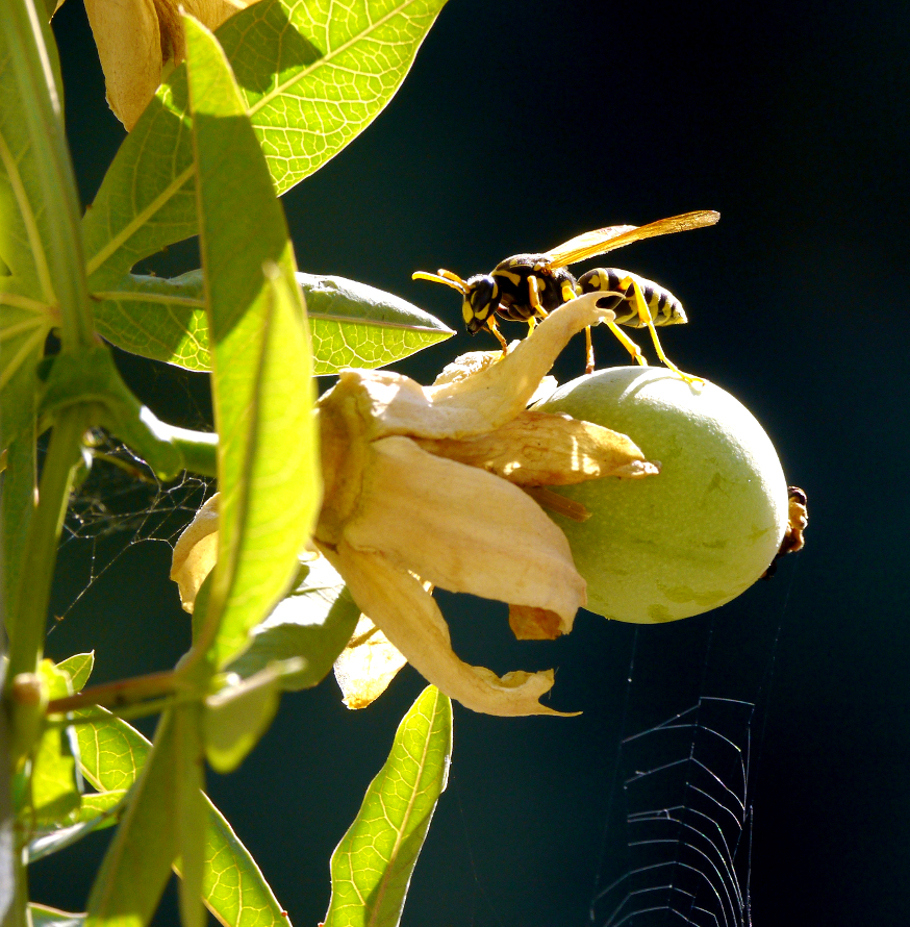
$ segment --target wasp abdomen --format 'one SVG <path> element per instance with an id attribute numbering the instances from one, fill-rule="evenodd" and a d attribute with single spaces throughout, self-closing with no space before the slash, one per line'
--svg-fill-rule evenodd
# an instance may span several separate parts
<path id="1" fill-rule="evenodd" d="M 579 289 L 582 294 L 600 291 L 621 291 L 627 295 L 607 297 L 600 305 L 613 310 L 616 315 L 615 322 L 629 327 L 642 328 L 645 324 L 640 318 L 634 304 L 631 286 L 622 287 L 622 283 L 632 278 L 638 283 L 652 316 L 653 324 L 657 326 L 687 323 L 687 317 L 680 301 L 667 289 L 654 282 L 620 269 L 612 268 L 596 268 L 585 273 L 578 280 Z"/>

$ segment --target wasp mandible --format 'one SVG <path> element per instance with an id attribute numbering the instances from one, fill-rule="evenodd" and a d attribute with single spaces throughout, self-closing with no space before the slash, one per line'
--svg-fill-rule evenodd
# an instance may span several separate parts
<path id="1" fill-rule="evenodd" d="M 496 336 L 505 353 L 508 344 L 498 328 L 496 314 L 506 319 L 528 322 L 531 328 L 551 311 L 569 300 L 585 293 L 601 291 L 612 300 L 605 306 L 616 311 L 616 319 L 606 324 L 638 363 L 647 364 L 640 348 L 618 326 L 647 327 L 660 360 L 685 380 L 695 379 L 679 370 L 664 354 L 654 326 L 682 323 L 687 320 L 679 299 L 657 284 L 620 269 L 597 269 L 589 271 L 577 279 L 567 270 L 568 266 L 641 240 L 716 224 L 720 217 L 718 211 L 702 210 L 659 220 L 643 226 L 613 226 L 586 232 L 544 253 L 517 254 L 501 262 L 488 274 L 476 275 L 464 280 L 451 271 L 439 270 L 437 274 L 417 271 L 411 277 L 441 283 L 459 291 L 463 295 L 462 315 L 469 333 L 486 329 Z M 595 367 L 589 328 L 586 332 L 586 368 L 589 373 Z"/>

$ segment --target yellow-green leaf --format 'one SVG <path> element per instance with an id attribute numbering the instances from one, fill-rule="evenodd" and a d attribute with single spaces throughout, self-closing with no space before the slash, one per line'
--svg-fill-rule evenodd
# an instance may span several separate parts
<path id="1" fill-rule="evenodd" d="M 297 556 L 307 542 L 318 508 L 321 490 L 317 456 L 312 369 L 305 312 L 294 278 L 295 265 L 283 212 L 226 59 L 213 36 L 194 20 L 186 17 L 187 69 L 192 106 L 201 246 L 213 365 L 213 394 L 218 445 L 219 513 L 219 558 L 212 578 L 206 628 L 214 643 L 215 661 L 220 667 L 247 646 L 249 630 L 271 611 L 297 571 Z"/>
<path id="2" fill-rule="evenodd" d="M 400 724 L 388 760 L 368 788 L 357 817 L 335 850 L 331 859 L 332 893 L 324 927 L 396 927 L 400 919 L 413 869 L 422 846 L 439 796 L 446 786 L 452 746 L 452 716 L 450 700 L 434 687 L 428 687 L 417 699 Z"/>

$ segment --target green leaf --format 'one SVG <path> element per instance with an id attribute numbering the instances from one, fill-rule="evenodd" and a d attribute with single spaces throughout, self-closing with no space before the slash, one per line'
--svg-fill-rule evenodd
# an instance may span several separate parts
<path id="1" fill-rule="evenodd" d="M 282 689 L 295 691 L 316 685 L 329 673 L 335 660 L 346 645 L 356 626 L 360 611 L 347 591 L 343 579 L 322 556 L 308 562 L 306 575 L 293 591 L 278 604 L 272 614 L 253 630 L 251 646 L 228 666 L 227 670 L 247 679 L 273 662 L 296 657 L 303 657 L 304 665 L 299 672 L 283 676 L 280 681 Z"/>
<path id="2" fill-rule="evenodd" d="M 412 872 L 424 840 L 439 796 L 446 786 L 452 746 L 452 717 L 450 700 L 434 687 L 428 687 L 417 699 L 400 724 L 389 758 L 369 787 L 357 817 L 333 853 L 331 861 L 332 893 L 324 927 L 395 927 L 399 922 Z"/>
<path id="3" fill-rule="evenodd" d="M 206 796 L 205 859 L 202 894 L 206 905 L 221 923 L 230 927 L 288 927 L 289 921 L 249 852 L 235 834 L 222 814 Z M 151 745 L 147 739 L 127 723 L 98 708 L 78 713 L 83 717 L 91 714 L 96 720 L 76 725 L 83 775 L 99 790 L 128 788 L 134 782 L 147 758 Z M 97 721 L 98 712 L 107 717 Z"/>
<path id="4" fill-rule="evenodd" d="M 177 752 L 173 713 L 167 713 L 160 719 L 154 746 L 135 784 L 131 799 L 116 834 L 107 851 L 92 888 L 88 902 L 86 927 L 116 924 L 120 927 L 143 927 L 149 923 L 169 877 L 171 867 L 178 853 L 178 814 L 181 809 L 178 801 Z"/>
<path id="5" fill-rule="evenodd" d="M 192 434 L 182 429 L 177 429 L 160 422 L 148 408 L 142 406 L 124 383 L 107 346 L 99 343 L 84 350 L 64 350 L 53 356 L 41 405 L 41 413 L 52 414 L 77 404 L 92 405 L 98 422 L 129 446 L 146 461 L 161 480 L 173 479 L 183 468 L 183 456 L 175 440 L 175 434 Z"/>
<path id="6" fill-rule="evenodd" d="M 47 252 L 49 215 L 42 203 L 41 166 L 23 111 L 28 102 L 23 94 L 22 79 L 14 60 L 16 32 L 4 22 L 4 28 L 0 32 L 0 255 L 13 279 L 2 281 L 6 290 L 10 285 L 24 297 L 29 296 L 43 307 L 52 305 L 54 290 L 50 256 Z"/>
<path id="7" fill-rule="evenodd" d="M 124 799 L 128 793 L 122 789 L 117 791 L 83 794 L 80 807 L 61 820 L 46 823 L 39 821 L 27 848 L 27 861 L 31 863 L 71 846 L 89 834 L 116 824 L 124 807 Z"/>
<path id="8" fill-rule="evenodd" d="M 208 327 L 205 309 L 202 272 L 200 268 L 172 279 L 126 274 L 112 274 L 109 281 L 98 275 L 93 279 L 96 327 L 99 334 L 118 347 L 129 352 L 196 371 L 210 370 Z"/>
<path id="9" fill-rule="evenodd" d="M 83 927 L 86 915 L 81 913 L 70 913 L 35 903 L 29 903 L 28 906 L 32 927 Z"/>
<path id="10" fill-rule="evenodd" d="M 453 331 L 433 316 L 397 296 L 368 285 L 339 277 L 296 273 L 296 277 L 305 297 L 312 338 L 315 375 L 333 374 L 346 367 L 373 368 L 390 364 L 452 336 Z M 124 274 L 93 294 L 97 299 L 95 319 L 98 332 L 123 350 L 199 372 L 210 369 L 208 323 L 206 318 L 201 269 L 170 279 Z"/>
<path id="11" fill-rule="evenodd" d="M 202 736 L 202 709 L 198 702 L 179 706 L 174 712 L 174 727 L 176 767 L 174 771 L 178 859 L 175 866 L 181 877 L 179 892 L 179 905 L 182 927 L 204 927 L 206 920 L 202 899 L 205 862 L 205 830 L 207 811 L 204 795 L 204 770 Z"/>
<path id="12" fill-rule="evenodd" d="M 91 343 L 93 333 L 83 257 L 79 201 L 67 145 L 58 87 L 57 56 L 51 31 L 28 2 L 0 4 L 0 244 L 2 264 L 12 275 L 3 280 L 4 303 L 44 316 L 45 324 L 52 312 L 65 346 L 71 349 Z"/>
<path id="13" fill-rule="evenodd" d="M 86 685 L 93 669 L 94 663 L 94 652 L 90 652 L 71 656 L 57 664 L 57 669 L 66 673 L 70 679 L 74 693 L 80 692 Z"/>
<path id="14" fill-rule="evenodd" d="M 101 791 L 116 791 L 130 788 L 137 778 L 148 757 L 151 745 L 145 737 L 125 722 L 109 714 L 104 709 L 94 708 L 74 712 L 75 725 L 79 746 L 80 763 L 83 774 L 95 788 Z M 86 721 L 89 716 L 96 720 Z M 99 713 L 103 717 L 96 719 Z"/>
<path id="15" fill-rule="evenodd" d="M 283 193 L 327 162 L 368 126 L 395 94 L 445 0 L 365 0 L 345 7 L 316 0 L 264 0 L 228 20 L 218 32 L 240 86 L 243 103 L 262 144 L 279 193 Z M 158 93 L 120 149 L 84 222 L 90 275 L 107 265 L 117 272 L 127 271 L 141 258 L 197 233 L 185 70 L 180 67 Z"/>
<path id="16" fill-rule="evenodd" d="M 49 820 L 60 819 L 79 808 L 81 800 L 81 784 L 77 771 L 77 758 L 78 750 L 71 728 L 50 727 L 43 732 L 33 756 L 30 786 L 30 807 L 24 812 L 27 819 Z M 49 660 L 43 660 L 39 667 L 39 675 L 50 700 L 66 697 L 74 692 L 69 674 L 59 669 Z"/>
<path id="17" fill-rule="evenodd" d="M 395 362 L 452 336 L 454 332 L 436 318 L 404 300 L 368 285 L 338 277 L 319 277 L 298 273 L 297 278 L 304 290 L 312 335 L 316 375 L 333 374 L 346 367 L 376 368 Z"/>
<path id="18" fill-rule="evenodd" d="M 280 663 L 273 663 L 238 684 L 231 685 L 206 698 L 203 725 L 206 756 L 211 766 L 218 772 L 230 772 L 238 766 L 267 730 L 277 710 L 282 688 L 282 676 L 297 672 L 303 662 L 297 658 Z"/>
<path id="19" fill-rule="evenodd" d="M 213 396 L 218 443 L 219 515 L 219 558 L 212 577 L 207 623 L 217 666 L 222 666 L 248 645 L 248 631 L 270 612 L 297 571 L 297 555 L 308 539 L 320 499 L 312 371 L 305 311 L 294 278 L 294 261 L 282 210 L 226 60 L 213 37 L 194 20 L 186 19 L 188 81 L 193 102 L 201 244 L 213 358 Z"/>

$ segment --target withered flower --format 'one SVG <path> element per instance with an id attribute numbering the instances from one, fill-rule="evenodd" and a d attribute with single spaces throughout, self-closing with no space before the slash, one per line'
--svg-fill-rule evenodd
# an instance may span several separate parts
<path id="1" fill-rule="evenodd" d="M 504 358 L 491 363 L 474 355 L 428 388 L 390 371 L 346 370 L 319 403 L 325 497 L 313 542 L 345 580 L 356 603 L 416 670 L 445 693 L 473 710 L 498 715 L 560 714 L 537 701 L 553 685 L 553 672 L 511 672 L 503 676 L 462 662 L 451 649 L 448 627 L 428 588 L 434 586 L 509 603 L 511 625 L 517 637 L 551 639 L 571 630 L 576 610 L 585 603 L 585 582 L 576 571 L 566 538 L 530 492 L 547 494 L 546 487 L 608 476 L 638 478 L 657 472 L 629 437 L 569 417 L 529 411 L 526 405 L 561 350 L 574 333 L 613 315 L 596 306 L 597 293 L 560 306 Z"/>
<path id="2" fill-rule="evenodd" d="M 213 31 L 228 18 L 259 0 L 84 0 L 105 77 L 107 99 L 111 109 L 127 130 L 131 130 L 164 79 L 185 57 L 185 38 L 180 13 L 181 8 Z"/>

